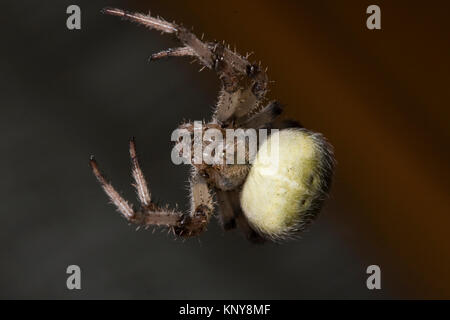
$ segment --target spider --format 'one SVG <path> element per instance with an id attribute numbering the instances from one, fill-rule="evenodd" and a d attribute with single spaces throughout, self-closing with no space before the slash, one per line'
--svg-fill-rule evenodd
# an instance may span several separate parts
<path id="1" fill-rule="evenodd" d="M 284 108 L 276 101 L 265 102 L 269 81 L 265 70 L 258 64 L 250 63 L 247 56 L 241 56 L 223 43 L 202 41 L 184 27 L 149 15 L 128 12 L 113 8 L 105 8 L 101 12 L 128 20 L 161 32 L 174 35 L 183 46 L 152 54 L 150 60 L 156 60 L 169 57 L 193 57 L 205 68 L 215 71 L 222 84 L 216 107 L 211 120 L 204 127 L 221 130 L 241 128 L 269 129 L 280 129 L 275 133 L 271 134 L 265 143 L 271 143 L 275 137 L 279 146 L 278 161 L 275 165 L 271 158 L 260 149 L 253 164 L 193 164 L 190 180 L 191 210 L 186 213 L 156 204 L 152 199 L 151 193 L 139 164 L 134 137 L 130 139 L 129 148 L 134 183 L 141 208 L 136 210 L 119 194 L 101 172 L 95 158 L 91 156 L 90 165 L 94 174 L 109 198 L 118 210 L 129 222 L 142 226 L 165 226 L 176 235 L 183 238 L 198 236 L 205 230 L 217 205 L 219 209 L 219 221 L 225 231 L 238 227 L 251 242 L 258 243 L 296 238 L 317 215 L 329 191 L 334 163 L 332 147 L 322 135 L 308 130 L 295 121 L 278 119 Z M 193 134 L 194 125 L 190 122 L 179 126 Z"/>

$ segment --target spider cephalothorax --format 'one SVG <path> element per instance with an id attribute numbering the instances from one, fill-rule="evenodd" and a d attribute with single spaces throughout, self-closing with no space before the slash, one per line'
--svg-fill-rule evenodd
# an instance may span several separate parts
<path id="1" fill-rule="evenodd" d="M 333 155 L 331 147 L 321 135 L 307 130 L 294 121 L 278 120 L 283 108 L 275 100 L 264 105 L 268 84 L 268 77 L 258 64 L 249 63 L 247 59 L 223 44 L 215 42 L 203 42 L 185 28 L 158 18 L 136 13 L 129 13 L 119 9 L 106 8 L 103 13 L 118 16 L 164 33 L 174 34 L 181 43 L 181 47 L 151 55 L 152 60 L 175 56 L 192 56 L 205 68 L 214 70 L 222 82 L 222 86 L 215 111 L 210 122 L 206 123 L 203 130 L 215 129 L 224 134 L 227 129 L 280 129 L 263 142 L 252 164 L 248 152 L 245 157 L 246 163 L 192 163 L 192 175 L 190 180 L 191 196 L 191 209 L 188 214 L 157 205 L 153 202 L 147 183 L 138 163 L 134 139 L 130 140 L 130 153 L 133 177 L 141 206 L 139 210 L 134 210 L 101 174 L 95 159 L 91 157 L 90 164 L 95 175 L 110 199 L 124 217 L 130 222 L 145 226 L 165 226 L 181 237 L 197 236 L 204 231 L 214 211 L 215 203 L 219 208 L 219 218 L 224 229 L 229 230 L 238 226 L 252 242 L 262 242 L 267 239 L 277 240 L 295 237 L 316 216 L 329 189 L 333 168 Z M 194 123 L 185 123 L 178 128 L 194 134 Z M 277 145 L 276 159 L 267 151 Z"/>

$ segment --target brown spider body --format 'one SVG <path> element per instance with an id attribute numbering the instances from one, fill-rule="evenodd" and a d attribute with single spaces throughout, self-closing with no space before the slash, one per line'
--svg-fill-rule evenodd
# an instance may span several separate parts
<path id="1" fill-rule="evenodd" d="M 245 164 L 226 164 L 224 153 L 222 161 L 212 164 L 192 162 L 192 175 L 190 180 L 191 194 L 191 209 L 189 213 L 183 213 L 156 205 L 151 199 L 151 194 L 137 158 L 134 139 L 130 140 L 130 154 L 132 166 L 132 173 L 141 206 L 140 210 L 135 210 L 128 204 L 102 175 L 95 160 L 91 157 L 90 164 L 95 175 L 106 193 L 121 214 L 130 222 L 145 226 L 166 226 L 177 235 L 183 237 L 197 236 L 205 230 L 217 202 L 219 209 L 219 218 L 224 229 L 227 230 L 239 227 L 252 242 L 263 242 L 267 239 L 277 240 L 293 236 L 303 229 L 316 215 L 329 188 L 333 167 L 333 158 L 331 147 L 320 134 L 315 134 L 305 129 L 289 130 L 282 136 L 298 143 L 294 146 L 288 141 L 283 142 L 284 147 L 282 161 L 288 167 L 281 173 L 266 176 L 268 167 L 263 165 L 253 166 L 249 163 L 250 155 L 245 153 Z M 106 8 L 103 13 L 118 16 L 164 33 L 174 34 L 183 46 L 179 48 L 171 49 L 151 55 L 152 60 L 175 56 L 188 56 L 196 58 L 203 67 L 215 71 L 222 83 L 216 109 L 210 122 L 204 125 L 202 130 L 216 129 L 225 136 L 227 129 L 274 129 L 301 127 L 294 121 L 280 121 L 278 117 L 282 111 L 280 103 L 273 101 L 264 106 L 268 83 L 267 74 L 256 64 L 249 63 L 246 57 L 241 56 L 224 45 L 214 42 L 203 42 L 186 29 L 161 19 L 136 13 L 129 13 L 119 9 Z M 179 127 L 194 136 L 194 123 L 186 123 Z M 258 211 L 262 208 L 266 221 L 259 221 Z M 256 186 L 262 181 L 269 185 L 260 190 Z M 260 202 L 255 196 L 257 191 L 262 193 Z M 297 153 L 299 144 L 306 152 Z M 203 147 L 208 147 L 209 141 L 202 141 Z M 282 217 L 286 209 L 286 220 Z"/>
<path id="2" fill-rule="evenodd" d="M 246 164 L 231 164 L 233 165 L 226 164 L 226 156 L 224 153 L 218 164 L 207 164 L 203 162 L 198 164 L 195 163 L 194 159 L 195 155 L 193 153 L 190 159 L 195 171 L 206 180 L 207 184 L 218 190 L 225 191 L 234 190 L 242 186 L 250 170 L 249 157 L 248 152 L 246 152 Z M 224 138 L 226 135 L 226 130 L 218 124 L 217 120 L 214 119 L 212 122 L 205 124 L 202 128 L 202 134 L 208 130 L 211 129 L 219 130 Z M 194 135 L 194 124 L 190 122 L 181 125 L 178 129 L 185 129 L 190 133 L 192 138 Z M 202 148 L 203 150 L 211 143 L 207 141 L 202 141 Z M 194 149 L 195 139 L 191 138 L 192 144 L 191 149 Z M 237 142 L 235 142 L 232 149 L 237 149 Z M 247 147 L 245 151 L 249 151 Z"/>

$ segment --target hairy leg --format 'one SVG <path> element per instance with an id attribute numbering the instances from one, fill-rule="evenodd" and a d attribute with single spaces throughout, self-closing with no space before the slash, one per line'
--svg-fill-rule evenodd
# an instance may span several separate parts
<path id="1" fill-rule="evenodd" d="M 130 154 L 132 166 L 132 174 L 135 182 L 135 186 L 141 206 L 139 210 L 134 210 L 130 204 L 123 198 L 107 180 L 101 172 L 95 159 L 91 156 L 90 165 L 94 174 L 107 195 L 117 209 L 129 222 L 144 226 L 167 226 L 176 234 L 183 237 L 195 236 L 203 232 L 213 212 L 213 206 L 212 197 L 210 193 L 205 180 L 194 171 L 190 181 L 191 189 L 191 212 L 187 214 L 156 205 L 151 199 L 151 194 L 137 158 L 134 138 L 130 142 Z"/>
<path id="2" fill-rule="evenodd" d="M 192 223 L 199 224 L 198 230 L 192 230 L 192 228 L 187 228 L 184 231 L 183 228 L 178 228 L 177 233 L 182 236 L 186 232 L 190 232 L 189 236 L 196 235 L 202 232 L 206 227 L 213 213 L 214 209 L 214 205 L 211 193 L 207 183 L 205 179 L 194 169 L 190 180 L 191 200 L 191 212 L 189 216 L 187 216 L 187 221 L 184 223 Z"/>
<path id="3" fill-rule="evenodd" d="M 185 28 L 164 20 L 161 18 L 152 17 L 150 14 L 148 15 L 137 13 L 128 12 L 120 9 L 112 8 L 105 8 L 102 12 L 106 14 L 122 17 L 123 19 L 135 22 L 151 29 L 157 30 L 163 33 L 174 34 L 184 46 L 190 48 L 203 65 L 212 68 L 213 64 L 213 60 L 212 53 L 208 45 L 200 40 L 193 34 Z M 191 56 L 191 52 L 186 51 L 185 54 L 181 54 L 178 56 L 186 55 Z"/>
<path id="4" fill-rule="evenodd" d="M 203 42 L 192 33 L 185 28 L 158 18 L 138 13 L 131 13 L 120 9 L 110 8 L 105 8 L 103 12 L 111 15 L 118 16 L 164 33 L 174 34 L 185 47 L 161 52 L 152 56 L 152 59 L 156 59 L 169 56 L 195 56 L 203 66 L 216 71 L 222 82 L 222 88 L 220 93 L 216 110 L 214 116 L 224 127 L 231 126 L 235 120 L 241 118 L 257 108 L 263 100 L 267 91 L 268 79 L 266 72 L 262 70 L 260 66 L 256 64 L 252 64 L 244 57 L 233 51 L 223 44 L 207 42 Z"/>
<path id="5" fill-rule="evenodd" d="M 237 191 L 230 191 L 216 190 L 216 194 L 219 206 L 220 211 L 219 218 L 224 230 L 230 230 L 239 227 L 240 230 L 244 235 L 250 242 L 260 244 L 265 242 L 265 239 L 254 230 L 250 226 L 246 218 L 243 213 L 240 205 L 239 192 Z"/>
<path id="6" fill-rule="evenodd" d="M 140 202 L 143 207 L 148 207 L 151 203 L 151 194 L 148 187 L 146 180 L 138 161 L 135 142 L 134 138 L 131 138 L 129 144 L 129 150 L 131 162 L 132 170 L 132 175 L 136 184 L 132 184 L 135 188 Z"/>
<path id="7" fill-rule="evenodd" d="M 152 61 L 158 60 L 163 58 L 172 57 L 193 56 L 195 56 L 195 52 L 189 47 L 181 47 L 177 48 L 171 48 L 151 55 L 149 60 Z"/>

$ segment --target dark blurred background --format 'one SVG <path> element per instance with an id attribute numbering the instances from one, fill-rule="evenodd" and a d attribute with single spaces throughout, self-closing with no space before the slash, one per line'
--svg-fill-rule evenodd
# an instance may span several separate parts
<path id="1" fill-rule="evenodd" d="M 322 298 L 450 298 L 450 224 L 448 131 L 449 117 L 449 7 L 445 1 L 192 1 L 9 1 L 2 5 L 0 77 L 1 178 L 0 187 L 0 298 L 95 298 L 186 299 L 268 298 L 277 299 Z M 181 58 L 147 64 L 149 54 L 176 45 L 172 38 L 99 13 L 102 6 L 114 6 L 135 11 L 148 12 L 195 27 L 194 32 L 209 39 L 225 40 L 243 53 L 254 51 L 253 59 L 264 62 L 274 83 L 269 96 L 287 104 L 287 115 L 301 121 L 304 126 L 323 133 L 334 145 L 338 163 L 331 196 L 315 225 L 298 241 L 285 244 L 250 245 L 238 232 L 223 233 L 215 220 L 200 240 L 175 241 L 164 233 L 136 232 L 114 211 L 88 168 L 89 154 L 95 154 L 106 174 L 130 201 L 135 198 L 130 182 L 127 139 L 136 135 L 143 167 L 155 196 L 163 202 L 186 208 L 188 168 L 171 164 L 170 132 L 184 119 L 208 119 L 220 85 L 213 72 L 198 72 L 199 66 Z M 70 32 L 66 27 L 66 7 L 72 3 L 82 7 L 82 30 Z M 82 267 L 82 291 L 69 291 L 66 287 L 66 267 L 72 263 Z M 382 30 L 372 32 L 366 28 L 366 7 L 372 3 L 381 6 Z M 366 268 L 373 263 L 382 267 L 382 290 L 369 291 L 366 287 Z"/>

